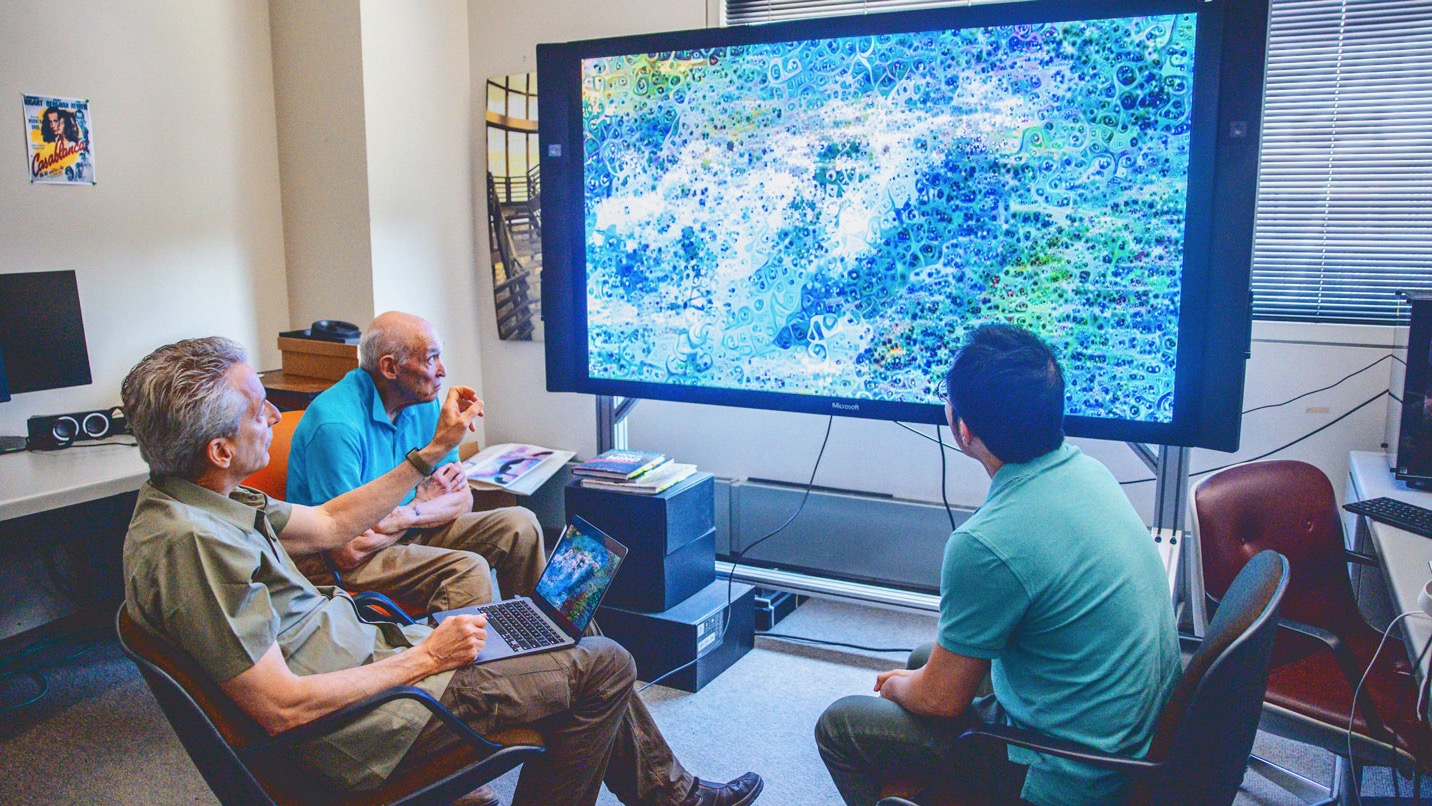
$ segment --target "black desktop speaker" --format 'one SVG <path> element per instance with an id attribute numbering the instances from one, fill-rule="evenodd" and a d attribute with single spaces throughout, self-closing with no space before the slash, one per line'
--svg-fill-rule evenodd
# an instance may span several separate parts
<path id="1" fill-rule="evenodd" d="M 76 441 L 101 439 L 119 434 L 129 433 L 123 410 L 117 406 L 109 409 L 65 414 L 33 416 L 27 420 L 29 450 L 56 450 L 68 447 Z"/>

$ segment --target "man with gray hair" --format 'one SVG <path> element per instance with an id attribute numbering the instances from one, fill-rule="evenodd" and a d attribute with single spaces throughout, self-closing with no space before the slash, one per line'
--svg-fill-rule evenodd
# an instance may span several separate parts
<path id="1" fill-rule="evenodd" d="M 133 367 L 122 384 L 123 407 L 152 477 L 141 489 L 125 541 L 123 561 L 127 611 L 137 624 L 185 652 L 244 712 L 271 734 L 297 727 L 393 686 L 413 685 L 428 691 L 479 733 L 525 724 L 541 733 L 548 752 L 522 767 L 513 806 L 591 806 L 604 783 L 624 802 L 666 806 L 745 806 L 760 794 L 760 777 L 750 773 L 722 786 L 698 781 L 679 764 L 633 688 L 635 668 L 629 653 L 610 640 L 595 636 L 558 651 L 472 664 L 486 643 L 485 616 L 458 615 L 434 627 L 361 622 L 348 595 L 334 588 L 317 588 L 299 573 L 291 557 L 336 549 L 377 524 L 456 446 L 483 408 L 474 389 L 458 386 L 447 392 L 429 440 L 368 484 L 315 507 L 287 504 L 239 484 L 266 464 L 277 412 L 238 345 L 215 336 L 160 347 Z M 402 765 L 424 765 L 461 741 L 416 702 L 395 700 L 335 731 L 292 748 L 291 759 L 337 789 L 355 790 L 376 787 Z"/>
<path id="2" fill-rule="evenodd" d="M 504 595 L 530 595 L 544 566 L 541 528 L 532 512 L 518 506 L 472 513 L 472 498 L 455 451 L 443 458 L 435 473 L 376 526 L 338 549 L 302 560 L 298 566 L 316 584 L 340 584 L 351 592 L 378 591 L 395 599 L 404 608 L 418 613 L 445 610 L 491 601 L 490 565 Z M 426 440 L 438 418 L 438 395 L 446 372 L 441 356 L 442 342 L 432 324 L 408 313 L 390 312 L 379 315 L 364 333 L 359 346 L 360 366 L 312 401 L 294 433 L 289 455 L 287 495 L 294 503 L 317 505 L 373 480 Z"/>

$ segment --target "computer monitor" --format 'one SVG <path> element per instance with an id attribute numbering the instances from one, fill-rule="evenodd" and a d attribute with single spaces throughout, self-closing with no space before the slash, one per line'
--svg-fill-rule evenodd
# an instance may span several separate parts
<path id="1" fill-rule="evenodd" d="M 1432 291 L 1405 294 L 1411 303 L 1411 313 L 1395 473 L 1396 478 L 1413 487 L 1424 488 L 1432 487 Z"/>
<path id="2" fill-rule="evenodd" d="M 0 359 L 3 363 L 9 394 L 14 394 L 90 384 L 92 380 L 75 271 L 48 271 L 0 274 Z"/>

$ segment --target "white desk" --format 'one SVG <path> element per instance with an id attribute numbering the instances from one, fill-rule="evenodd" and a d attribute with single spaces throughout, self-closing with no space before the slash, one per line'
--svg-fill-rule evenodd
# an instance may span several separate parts
<path id="1" fill-rule="evenodd" d="M 1349 514 L 1353 527 L 1359 522 L 1367 529 L 1378 557 L 1395 608 L 1398 613 L 1420 609 L 1417 602 L 1419 592 L 1432 575 L 1428 563 L 1432 558 L 1432 540 L 1379 522 Z M 1432 493 L 1409 489 L 1405 484 L 1396 481 L 1389 469 L 1389 458 L 1381 452 L 1351 452 L 1350 457 L 1349 500 L 1363 500 L 1380 497 L 1389 497 L 1432 509 Z M 1432 619 L 1410 617 L 1403 620 L 1409 653 L 1414 659 L 1432 637 Z M 1424 660 L 1417 672 L 1425 676 L 1428 672 L 1428 660 Z"/>
<path id="2" fill-rule="evenodd" d="M 18 452 L 0 456 L 0 521 L 48 511 L 137 490 L 148 476 L 148 466 L 141 460 L 138 448 L 117 442 L 133 443 L 133 437 L 118 437 L 113 440 L 79 443 L 84 446 L 49 452 Z"/>

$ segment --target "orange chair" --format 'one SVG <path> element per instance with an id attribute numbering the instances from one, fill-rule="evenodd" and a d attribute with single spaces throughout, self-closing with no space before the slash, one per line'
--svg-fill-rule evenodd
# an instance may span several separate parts
<path id="1" fill-rule="evenodd" d="M 290 447 L 293 434 L 304 412 L 303 410 L 283 411 L 279 420 L 273 427 L 273 437 L 269 452 L 270 461 L 267 466 L 255 472 L 244 480 L 244 485 L 261 491 L 273 498 L 286 501 L 286 480 Z"/>

